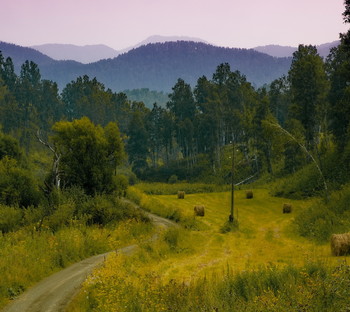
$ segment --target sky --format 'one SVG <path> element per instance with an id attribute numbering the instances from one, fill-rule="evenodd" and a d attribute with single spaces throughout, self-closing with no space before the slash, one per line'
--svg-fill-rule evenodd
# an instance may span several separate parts
<path id="1" fill-rule="evenodd" d="M 343 23 L 342 14 L 344 10 L 343 0 L 0 0 L 0 41 L 26 46 L 50 43 L 62 43 L 79 45 L 104 44 L 118 50 L 132 46 L 152 35 L 197 37 L 217 46 L 244 48 L 251 48 L 262 45 L 275 44 L 289 46 L 297 46 L 301 44 L 310 44 L 317 45 L 338 40 L 339 34 L 347 30 L 348 26 Z"/>

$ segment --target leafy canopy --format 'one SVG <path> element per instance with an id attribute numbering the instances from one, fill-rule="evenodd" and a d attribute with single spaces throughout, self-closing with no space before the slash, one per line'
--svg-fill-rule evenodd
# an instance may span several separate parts
<path id="1" fill-rule="evenodd" d="M 52 138 L 56 151 L 60 158 L 59 170 L 61 174 L 61 182 L 63 187 L 68 187 L 73 185 L 82 187 L 87 193 L 92 195 L 98 193 L 110 193 L 115 190 L 114 175 L 116 166 L 120 164 L 124 157 L 124 147 L 117 124 L 115 123 L 110 123 L 104 128 L 97 126 L 91 122 L 89 118 L 85 117 L 71 122 L 63 121 L 56 123 L 53 127 L 54 135 Z"/>

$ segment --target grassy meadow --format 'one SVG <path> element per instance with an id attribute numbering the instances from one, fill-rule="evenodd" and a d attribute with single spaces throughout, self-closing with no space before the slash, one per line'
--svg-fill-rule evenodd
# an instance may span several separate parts
<path id="1" fill-rule="evenodd" d="M 178 199 L 176 195 L 148 195 L 136 187 L 130 187 L 128 196 L 150 211 L 167 217 L 179 223 L 181 227 L 171 228 L 160 233 L 158 241 L 142 243 L 137 253 L 131 256 L 116 254 L 110 256 L 103 267 L 99 268 L 85 283 L 81 292 L 72 303 L 67 311 L 248 311 L 345 311 L 348 306 L 350 285 L 349 268 L 344 257 L 332 257 L 328 242 L 316 243 L 298 235 L 293 221 L 296 216 L 313 204 L 318 199 L 302 200 L 294 200 L 272 197 L 267 189 L 253 189 L 254 195 L 252 199 L 246 199 L 246 190 L 235 191 L 235 216 L 238 221 L 239 226 L 228 231 L 227 221 L 230 211 L 230 192 L 221 192 L 186 194 L 184 199 Z M 199 204 L 205 206 L 205 217 L 194 217 L 193 207 Z M 283 203 L 292 203 L 293 211 L 289 214 L 282 214 Z M 337 280 L 338 287 L 332 287 Z"/>

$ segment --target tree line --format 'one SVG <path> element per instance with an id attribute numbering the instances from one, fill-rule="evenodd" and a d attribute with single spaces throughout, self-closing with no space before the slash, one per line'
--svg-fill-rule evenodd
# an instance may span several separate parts
<path id="1" fill-rule="evenodd" d="M 130 101 L 125 94 L 112 92 L 95 78 L 91 79 L 86 75 L 68 83 L 60 94 L 56 82 L 41 79 L 40 70 L 35 63 L 27 61 L 22 65 L 20 75 L 16 76 L 11 58 L 4 59 L 0 54 L 0 121 L 3 132 L 16 138 L 28 154 L 37 141 L 35 134 L 40 129 L 46 141 L 58 129 L 56 123 L 60 121 L 71 122 L 87 117 L 93 124 L 105 127 L 110 123 L 115 123 L 122 136 L 129 165 L 140 178 L 166 180 L 174 174 L 183 179 L 193 179 L 217 177 L 219 182 L 225 182 L 225 176 L 222 172 L 232 142 L 235 144 L 242 168 L 251 174 L 284 174 L 294 172 L 310 161 L 310 157 L 303 152 L 302 145 L 322 163 L 331 152 L 342 154 L 342 163 L 350 149 L 349 140 L 350 102 L 350 31 L 340 35 L 340 45 L 332 50 L 326 60 L 320 57 L 315 46 L 301 44 L 293 56 L 292 63 L 288 74 L 257 90 L 240 71 L 232 71 L 228 63 L 219 64 L 211 78 L 205 76 L 199 77 L 194 89 L 180 77 L 172 89 L 166 107 L 154 103 L 150 110 L 142 102 Z M 348 1 L 345 1 L 344 22 L 349 22 Z M 280 128 L 285 129 L 291 136 L 286 136 Z"/>

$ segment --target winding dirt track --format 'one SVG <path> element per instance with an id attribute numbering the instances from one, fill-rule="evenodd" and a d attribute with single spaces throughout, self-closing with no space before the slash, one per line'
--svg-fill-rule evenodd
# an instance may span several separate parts
<path id="1" fill-rule="evenodd" d="M 69 302 L 79 290 L 83 282 L 96 266 L 101 265 L 109 253 L 105 253 L 91 257 L 68 267 L 46 278 L 25 292 L 1 311 L 4 312 L 59 312 L 64 311 Z M 155 225 L 161 227 L 166 228 L 172 226 L 176 226 L 176 224 L 168 220 L 152 214 L 147 213 L 148 216 Z M 117 250 L 128 255 L 137 249 L 137 245 L 131 245 Z M 156 235 L 151 239 L 157 239 Z"/>

